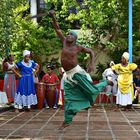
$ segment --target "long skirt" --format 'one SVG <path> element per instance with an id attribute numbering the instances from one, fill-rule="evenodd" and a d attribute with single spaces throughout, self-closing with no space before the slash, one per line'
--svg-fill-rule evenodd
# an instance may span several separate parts
<path id="1" fill-rule="evenodd" d="M 93 84 L 90 80 L 88 80 L 86 75 L 82 75 L 82 74 L 77 73 L 75 74 L 74 75 L 73 80 L 77 81 L 77 83 L 69 84 L 71 83 L 64 82 L 64 89 L 65 93 L 64 98 L 64 121 L 67 123 L 71 123 L 73 118 L 76 114 L 78 112 L 83 109 L 86 109 L 92 106 L 96 99 L 96 98 L 100 92 L 100 91 L 104 90 L 107 85 L 107 81 L 106 80 L 98 84 L 94 85 Z"/>
<path id="2" fill-rule="evenodd" d="M 132 96 L 131 89 L 129 93 L 125 94 L 121 93 L 118 87 L 118 91 L 116 97 L 116 104 L 123 106 L 130 105 L 132 104 Z"/>
<path id="3" fill-rule="evenodd" d="M 36 95 L 35 90 L 34 80 L 32 75 L 22 75 L 22 77 L 18 80 L 18 84 L 16 93 L 14 102 L 15 106 L 15 108 L 18 108 L 18 106 L 22 107 L 27 106 L 36 105 L 37 103 L 37 99 Z"/>
<path id="4" fill-rule="evenodd" d="M 4 80 L 4 90 L 2 91 L 6 92 L 8 100 L 9 104 L 10 103 L 14 102 L 15 93 L 16 91 L 16 87 L 15 74 L 11 74 L 5 73 Z"/>

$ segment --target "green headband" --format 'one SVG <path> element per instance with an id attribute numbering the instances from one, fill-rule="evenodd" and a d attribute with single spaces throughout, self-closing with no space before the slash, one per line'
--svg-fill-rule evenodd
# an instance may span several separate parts
<path id="1" fill-rule="evenodd" d="M 69 31 L 69 33 L 70 33 L 75 37 L 77 38 L 77 33 L 73 31 Z"/>

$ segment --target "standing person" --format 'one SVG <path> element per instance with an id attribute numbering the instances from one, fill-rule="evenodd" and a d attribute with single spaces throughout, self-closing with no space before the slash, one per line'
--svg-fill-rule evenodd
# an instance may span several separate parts
<path id="1" fill-rule="evenodd" d="M 62 109 L 64 109 L 64 81 L 63 76 L 65 72 L 62 66 L 61 68 L 60 66 L 59 71 L 60 84 L 59 87 L 59 93 L 58 104 L 62 106 Z"/>
<path id="2" fill-rule="evenodd" d="M 132 94 L 133 82 L 133 78 L 132 71 L 136 69 L 137 67 L 138 66 L 134 63 L 131 63 L 131 64 L 127 61 L 129 61 L 129 54 L 128 52 L 124 52 L 121 58 L 121 63 L 114 65 L 112 67 L 111 66 L 112 70 L 117 70 L 119 72 L 118 79 L 118 89 L 116 98 L 116 102 L 117 106 L 121 105 L 123 107 L 122 110 L 129 111 L 127 110 L 131 109 L 132 101 Z"/>
<path id="3" fill-rule="evenodd" d="M 49 65 L 47 65 L 47 72 L 49 73 L 47 73 L 43 76 L 42 81 L 43 82 L 49 85 L 49 84 L 53 86 L 54 86 L 55 90 L 55 102 L 53 108 L 56 109 L 58 104 L 58 89 L 56 88 L 58 83 L 59 83 L 59 80 L 57 76 L 53 71 L 54 67 L 53 69 L 53 66 Z M 46 108 L 49 108 L 47 101 L 46 102 Z"/>
<path id="4" fill-rule="evenodd" d="M 13 71 L 12 70 L 13 66 L 14 68 L 14 59 L 13 55 L 10 55 L 4 60 L 3 65 L 3 72 L 5 73 L 4 76 L 4 92 L 6 92 L 8 100 L 8 103 L 13 103 L 14 101 L 15 94 L 16 88 L 16 84 L 15 75 Z"/>
<path id="5" fill-rule="evenodd" d="M 31 105 L 36 105 L 37 103 L 37 98 L 36 96 L 34 82 L 32 69 L 36 69 L 36 71 L 38 70 L 36 64 L 36 63 L 30 61 L 30 51 L 26 50 L 24 50 L 23 53 L 23 60 L 17 63 L 16 64 L 14 69 L 13 70 L 19 77 L 17 89 L 14 102 L 16 110 L 19 111 L 21 111 L 25 106 L 28 112 L 29 111 L 31 107 Z M 20 72 L 20 73 L 17 72 L 17 68 Z"/>
<path id="6" fill-rule="evenodd" d="M 77 58 L 79 53 L 84 52 L 90 54 L 90 61 L 87 69 L 87 73 L 93 71 L 95 62 L 93 61 L 95 60 L 93 51 L 90 49 L 76 44 L 77 36 L 77 34 L 73 31 L 68 32 L 65 38 L 56 20 L 55 13 L 55 12 L 50 10 L 49 15 L 52 19 L 54 28 L 63 45 L 63 47 L 61 55 L 61 64 L 65 71 L 64 78 L 64 93 L 65 91 L 64 100 L 64 121 L 62 125 L 59 129 L 63 129 L 68 126 L 69 126 L 72 121 L 73 117 L 77 114 L 76 113 L 83 109 L 90 108 L 88 107 L 92 106 L 96 99 L 96 98 L 100 91 L 104 89 L 108 84 L 109 83 L 113 83 L 109 81 L 102 81 L 104 82 L 97 84 L 99 85 L 93 85 L 93 83 L 87 79 L 87 75 L 85 70 L 81 68 L 78 64 L 78 58 Z"/>

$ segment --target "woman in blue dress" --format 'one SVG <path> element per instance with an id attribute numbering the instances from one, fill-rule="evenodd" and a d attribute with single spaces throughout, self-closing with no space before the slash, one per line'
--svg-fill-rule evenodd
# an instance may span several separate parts
<path id="1" fill-rule="evenodd" d="M 13 70 L 19 77 L 18 84 L 15 97 L 14 102 L 14 106 L 15 104 L 16 111 L 21 111 L 25 106 L 27 110 L 30 110 L 31 106 L 32 105 L 36 105 L 37 103 L 37 99 L 35 91 L 34 81 L 33 74 L 33 69 L 38 70 L 37 64 L 32 61 L 30 61 L 30 51 L 26 50 L 24 50 L 23 55 L 23 60 L 17 63 L 16 62 L 15 69 Z M 19 73 L 15 70 L 18 69 L 20 73 Z"/>

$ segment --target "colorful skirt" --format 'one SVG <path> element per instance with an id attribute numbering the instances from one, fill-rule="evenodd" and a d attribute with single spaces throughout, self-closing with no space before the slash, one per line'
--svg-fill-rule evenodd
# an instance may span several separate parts
<path id="1" fill-rule="evenodd" d="M 4 90 L 2 91 L 6 92 L 8 100 L 9 104 L 10 103 L 14 102 L 14 100 L 16 89 L 16 85 L 15 74 L 10 73 L 12 74 L 5 73 L 4 80 Z"/>

